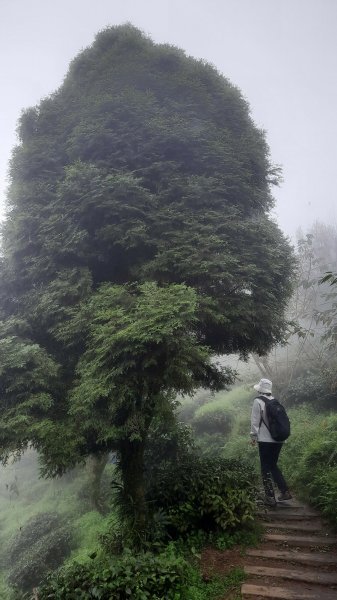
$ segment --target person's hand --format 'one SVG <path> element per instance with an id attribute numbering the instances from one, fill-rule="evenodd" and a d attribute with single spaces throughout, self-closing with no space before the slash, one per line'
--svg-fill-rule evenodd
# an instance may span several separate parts
<path id="1" fill-rule="evenodd" d="M 257 444 L 257 440 L 255 438 L 251 438 L 250 442 L 251 446 L 255 447 Z"/>

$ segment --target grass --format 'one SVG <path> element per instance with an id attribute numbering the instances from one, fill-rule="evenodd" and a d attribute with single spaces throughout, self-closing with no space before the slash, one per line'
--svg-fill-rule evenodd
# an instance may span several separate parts
<path id="1" fill-rule="evenodd" d="M 230 432 L 226 434 L 218 434 L 217 437 L 204 433 L 197 438 L 198 446 L 206 453 L 214 448 L 214 452 L 220 453 L 225 457 L 231 459 L 237 458 L 249 463 L 254 473 L 259 472 L 259 462 L 256 448 L 252 448 L 250 444 L 250 420 L 251 408 L 254 396 L 254 392 L 251 385 L 242 385 L 235 387 L 229 391 L 223 391 L 216 394 L 204 404 L 196 408 L 194 415 L 196 419 L 203 417 L 207 420 L 208 415 L 211 419 L 213 413 L 222 413 L 230 414 L 232 420 L 232 424 Z"/>
<path id="2" fill-rule="evenodd" d="M 194 600 L 218 600 L 231 592 L 231 600 L 239 600 L 241 596 L 240 592 L 241 586 L 246 577 L 242 568 L 238 566 L 225 576 L 221 577 L 215 577 L 208 581 L 200 581 L 200 575 L 196 569 L 195 574 L 195 582 L 191 582 L 188 592 L 189 592 L 189 597 Z"/>
<path id="3" fill-rule="evenodd" d="M 75 561 L 82 564 L 88 561 L 88 559 L 97 549 L 99 535 L 105 531 L 111 519 L 111 513 L 107 516 L 103 516 L 96 511 L 91 511 L 85 513 L 77 519 L 73 520 L 74 536 L 74 543 L 75 547 L 70 556 L 65 563 L 67 564 Z"/>
<path id="4" fill-rule="evenodd" d="M 226 412 L 232 412 L 236 414 L 240 411 L 245 410 L 249 410 L 248 406 L 250 401 L 254 395 L 250 387 L 244 386 L 240 386 L 232 389 L 233 390 L 219 392 L 214 395 L 214 398 L 196 409 L 195 416 L 210 414 L 215 411 L 222 410 Z"/>

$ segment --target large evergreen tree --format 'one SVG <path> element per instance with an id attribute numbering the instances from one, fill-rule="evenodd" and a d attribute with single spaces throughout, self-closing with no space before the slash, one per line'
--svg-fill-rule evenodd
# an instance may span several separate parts
<path id="1" fill-rule="evenodd" d="M 200 385 L 218 389 L 230 380 L 230 374 L 214 363 L 215 354 L 264 352 L 281 338 L 284 326 L 283 313 L 291 288 L 292 254 L 286 239 L 268 215 L 273 203 L 269 188 L 277 176 L 270 164 L 264 134 L 253 125 L 247 105 L 238 90 L 211 66 L 191 58 L 174 47 L 155 44 L 130 25 L 106 29 L 97 36 L 93 45 L 76 56 L 60 89 L 21 115 L 18 129 L 19 143 L 13 152 L 7 216 L 4 228 L 1 293 L 0 382 L 1 419 L 0 428 L 3 457 L 32 443 L 42 453 L 46 471 L 53 474 L 85 455 L 119 449 L 125 487 L 139 513 L 143 511 L 142 451 L 152 417 L 178 392 L 187 393 Z"/>

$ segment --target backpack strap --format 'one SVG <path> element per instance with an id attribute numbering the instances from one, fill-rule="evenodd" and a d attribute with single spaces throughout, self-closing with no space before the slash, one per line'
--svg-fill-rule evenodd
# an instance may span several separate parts
<path id="1" fill-rule="evenodd" d="M 261 410 L 261 416 L 259 426 L 259 430 L 263 422 L 269 432 L 270 434 L 270 429 L 263 418 L 263 414 Z M 258 396 L 257 398 L 261 400 L 266 404 L 268 402 L 268 398 L 267 398 L 263 396 Z"/>

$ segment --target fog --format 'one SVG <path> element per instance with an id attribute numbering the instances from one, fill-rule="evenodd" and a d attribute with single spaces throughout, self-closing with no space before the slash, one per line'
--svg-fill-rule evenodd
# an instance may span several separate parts
<path id="1" fill-rule="evenodd" d="M 300 225 L 305 231 L 316 219 L 336 224 L 335 182 L 337 124 L 335 109 L 337 102 L 337 60 L 335 26 L 337 15 L 337 3 L 333 0 L 221 0 L 190 0 L 182 3 L 178 0 L 101 0 L 95 3 L 90 0 L 60 0 L 56 3 L 39 0 L 2 0 L 0 8 L 0 46 L 2 85 L 0 116 L 1 140 L 0 175 L 0 215 L 4 215 L 6 176 L 11 150 L 15 142 L 16 123 L 22 109 L 36 104 L 60 85 L 72 58 L 82 49 L 91 44 L 97 31 L 107 26 L 128 21 L 145 31 L 157 42 L 174 44 L 186 50 L 187 54 L 204 59 L 212 63 L 240 89 L 250 104 L 253 118 L 260 127 L 266 130 L 272 161 L 283 167 L 283 183 L 274 193 L 277 202 L 274 214 L 284 232 L 292 236 Z"/>

